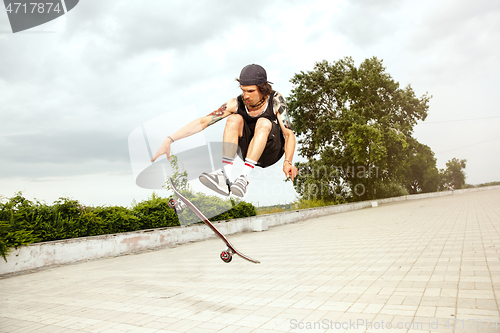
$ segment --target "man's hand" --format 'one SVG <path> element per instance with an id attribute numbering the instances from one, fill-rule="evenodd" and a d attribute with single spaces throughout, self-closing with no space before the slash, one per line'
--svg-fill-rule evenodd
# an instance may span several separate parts
<path id="1" fill-rule="evenodd" d="M 287 179 L 290 177 L 291 177 L 292 182 L 296 176 L 298 173 L 298 169 L 290 163 L 287 161 L 285 161 L 283 165 L 283 170 Z"/>
<path id="2" fill-rule="evenodd" d="M 153 162 L 159 157 L 162 155 L 166 154 L 168 161 L 170 161 L 170 157 L 171 145 L 172 141 L 168 138 L 166 138 L 163 143 L 160 147 L 151 161 L 152 162 Z"/>

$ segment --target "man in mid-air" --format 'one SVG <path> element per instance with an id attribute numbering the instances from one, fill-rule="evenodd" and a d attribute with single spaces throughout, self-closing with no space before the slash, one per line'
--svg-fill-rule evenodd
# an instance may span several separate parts
<path id="1" fill-rule="evenodd" d="M 225 195 L 231 194 L 243 198 L 247 191 L 249 175 L 256 165 L 263 168 L 273 165 L 285 155 L 283 166 L 284 175 L 293 181 L 299 171 L 292 164 L 296 140 L 292 130 L 285 100 L 281 94 L 273 91 L 264 68 L 258 65 L 252 64 L 243 68 L 238 79 L 242 94 L 226 102 L 217 110 L 206 116 L 193 121 L 166 138 L 152 160 L 153 163 L 159 156 L 165 154 L 170 161 L 171 144 L 181 139 L 202 131 L 211 125 L 227 117 L 227 120 L 223 135 L 223 151 L 222 162 L 223 168 L 211 173 L 203 173 L 199 177 L 201 183 L 220 194 Z M 243 169 L 233 181 L 231 181 L 233 162 L 237 153 L 245 161 Z"/>

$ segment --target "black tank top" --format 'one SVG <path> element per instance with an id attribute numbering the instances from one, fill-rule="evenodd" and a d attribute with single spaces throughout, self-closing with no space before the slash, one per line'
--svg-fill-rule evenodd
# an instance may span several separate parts
<path id="1" fill-rule="evenodd" d="M 237 114 L 240 114 L 249 127 L 254 131 L 256 122 L 260 118 L 266 118 L 270 120 L 273 124 L 278 124 L 277 116 L 274 111 L 273 103 L 274 97 L 276 93 L 275 91 L 271 91 L 268 100 L 267 106 L 265 110 L 259 115 L 254 117 L 249 115 L 246 108 L 244 101 L 243 103 L 242 94 L 237 97 L 238 105 Z"/>

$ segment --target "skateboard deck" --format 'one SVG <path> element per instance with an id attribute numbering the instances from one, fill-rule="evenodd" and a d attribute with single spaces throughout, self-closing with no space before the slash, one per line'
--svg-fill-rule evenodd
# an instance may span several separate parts
<path id="1" fill-rule="evenodd" d="M 219 231 L 203 214 L 199 209 L 180 193 L 175 186 L 171 178 L 169 178 L 169 182 L 173 190 L 179 199 L 178 200 L 172 199 L 169 202 L 169 206 L 179 212 L 186 206 L 202 220 L 227 246 L 226 250 L 221 252 L 220 257 L 223 261 L 227 263 L 231 262 L 233 254 L 237 255 L 244 259 L 257 264 L 260 262 L 249 257 L 238 251 L 229 241 L 224 234 Z"/>

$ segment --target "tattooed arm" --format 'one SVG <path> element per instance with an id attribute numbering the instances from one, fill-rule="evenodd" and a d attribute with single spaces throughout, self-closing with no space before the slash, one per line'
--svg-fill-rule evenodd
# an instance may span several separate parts
<path id="1" fill-rule="evenodd" d="M 176 141 L 181 139 L 195 134 L 205 129 L 209 126 L 214 124 L 219 121 L 225 118 L 231 114 L 237 112 L 237 103 L 236 99 L 232 99 L 222 105 L 219 109 L 214 111 L 208 115 L 195 120 L 189 123 L 177 131 L 166 138 L 155 155 L 151 161 L 153 162 L 162 155 L 166 154 L 169 161 L 170 157 L 171 144 Z"/>
<path id="2" fill-rule="evenodd" d="M 232 114 L 237 112 L 237 103 L 236 99 L 233 99 L 223 104 L 218 110 L 214 111 L 205 117 L 201 118 L 200 117 L 200 122 L 204 125 L 203 129 L 204 129 L 209 126 L 214 124 L 219 121 L 227 117 Z"/>
<path id="3" fill-rule="evenodd" d="M 295 149 L 296 140 L 294 134 L 292 130 L 292 126 L 290 118 L 288 113 L 287 108 L 286 102 L 283 96 L 278 92 L 274 99 L 273 104 L 273 109 L 276 114 L 282 131 L 285 139 L 284 149 L 285 151 L 285 160 L 283 166 L 283 170 L 287 178 L 291 177 L 292 182 L 293 181 L 298 172 L 297 168 L 293 166 L 292 161 Z"/>
<path id="4" fill-rule="evenodd" d="M 279 120 L 280 116 L 281 118 L 281 122 L 282 124 L 286 129 L 293 130 L 292 127 L 291 121 L 288 113 L 287 106 L 286 102 L 283 96 L 279 93 L 278 92 L 273 101 L 273 105 L 274 111 L 277 115 Z"/>

